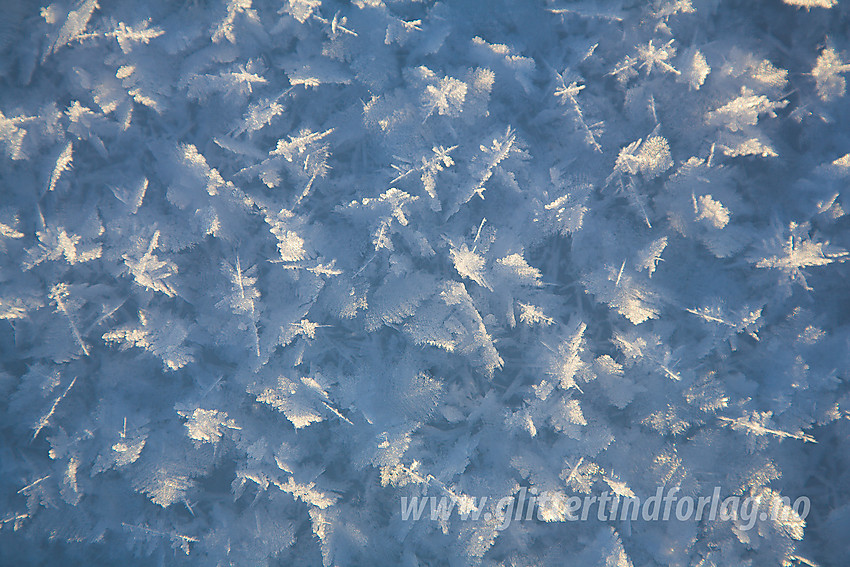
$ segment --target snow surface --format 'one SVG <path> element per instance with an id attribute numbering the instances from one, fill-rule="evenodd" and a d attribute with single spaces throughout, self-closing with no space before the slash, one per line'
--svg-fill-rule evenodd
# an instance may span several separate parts
<path id="1" fill-rule="evenodd" d="M 850 2 L 835 0 L 443 0 L 327 0 L 61 1 L 51 4 L 6 0 L 0 9 L 0 565 L 297 565 L 682 566 L 843 565 L 850 550 L 850 301 L 850 104 Z M 758 519 L 750 530 L 737 518 L 679 521 L 568 521 L 557 511 L 501 529 L 497 517 L 403 520 L 401 499 L 422 496 L 501 499 L 528 490 L 557 495 L 655 494 L 657 487 L 681 487 L 680 494 L 811 499 L 807 518 Z"/>

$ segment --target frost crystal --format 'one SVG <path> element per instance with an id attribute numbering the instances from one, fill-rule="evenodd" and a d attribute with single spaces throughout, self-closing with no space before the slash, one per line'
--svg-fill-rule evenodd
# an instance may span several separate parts
<path id="1" fill-rule="evenodd" d="M 0 565 L 445 565 L 473 567 L 575 565 L 825 566 L 846 564 L 850 551 L 850 303 L 850 114 L 847 103 L 850 8 L 837 0 L 487 0 L 175 0 L 8 2 L 0 22 Z M 654 502 L 660 489 L 676 492 L 677 501 Z M 727 505 L 708 518 L 714 493 Z M 655 504 L 665 519 L 647 519 Z"/>

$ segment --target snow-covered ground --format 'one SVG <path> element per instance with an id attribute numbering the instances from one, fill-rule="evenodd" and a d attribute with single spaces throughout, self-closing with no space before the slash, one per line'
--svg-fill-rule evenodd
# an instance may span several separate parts
<path id="1" fill-rule="evenodd" d="M 0 11 L 0 565 L 291 565 L 688 566 L 843 565 L 850 550 L 850 265 L 850 97 L 850 2 L 834 0 L 361 0 L 57 1 L 5 0 Z M 719 496 L 749 504 L 715 516 L 573 515 L 563 502 L 591 498 L 641 499 L 678 487 L 678 499 Z M 451 514 L 409 514 L 415 499 L 449 502 Z"/>

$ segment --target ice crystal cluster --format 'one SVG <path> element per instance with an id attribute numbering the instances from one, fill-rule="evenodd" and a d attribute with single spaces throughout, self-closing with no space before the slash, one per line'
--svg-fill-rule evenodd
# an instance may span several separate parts
<path id="1" fill-rule="evenodd" d="M 190 1 L 6 0 L 0 16 L 0 561 L 5 565 L 116 565 L 689 566 L 843 565 L 850 551 L 850 265 L 850 96 L 850 2 L 835 0 L 201 0 Z M 491 502 L 531 489 L 538 494 L 652 496 L 658 487 L 680 487 L 680 494 L 811 499 L 809 516 L 760 519 L 748 530 L 735 518 L 682 521 L 567 520 L 558 509 L 501 529 L 495 515 L 404 520 L 399 502 L 412 496 L 489 497 Z"/>

